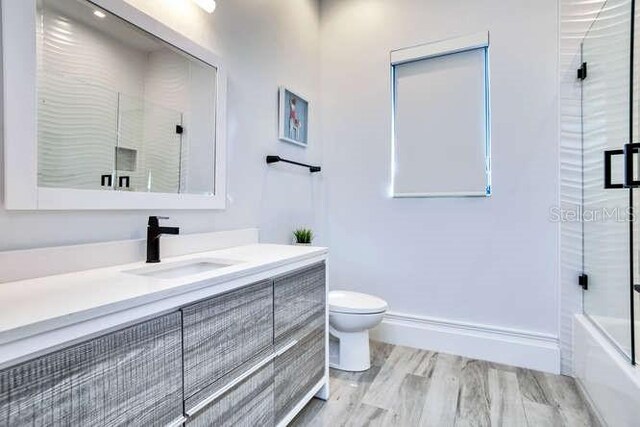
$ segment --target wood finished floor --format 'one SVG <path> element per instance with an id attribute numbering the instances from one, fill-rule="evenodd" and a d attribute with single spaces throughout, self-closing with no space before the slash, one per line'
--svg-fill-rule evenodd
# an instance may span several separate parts
<path id="1" fill-rule="evenodd" d="M 581 396 L 573 379 L 504 365 L 376 342 L 372 342 L 372 368 L 365 373 L 348 373 L 331 369 L 331 399 L 326 402 L 314 398 L 292 422 L 292 426 L 538 426 L 601 426 Z"/>

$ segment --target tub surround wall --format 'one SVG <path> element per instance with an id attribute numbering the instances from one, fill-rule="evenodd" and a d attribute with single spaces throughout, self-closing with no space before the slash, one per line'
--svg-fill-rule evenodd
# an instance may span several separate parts
<path id="1" fill-rule="evenodd" d="M 503 2 L 499 0 L 468 2 L 401 0 L 326 0 L 321 2 L 322 101 L 325 181 L 329 219 L 327 234 L 333 255 L 329 273 L 333 287 L 376 294 L 389 302 L 390 315 L 381 327 L 393 326 L 396 339 L 412 337 L 430 319 L 440 319 L 455 325 L 470 324 L 482 329 L 484 334 L 499 340 L 498 330 L 508 328 L 524 332 L 527 338 L 545 337 L 526 341 L 545 353 L 550 346 L 555 361 L 544 369 L 559 371 L 558 342 L 558 225 L 550 220 L 549 210 L 558 204 L 558 4 L 556 0 Z M 389 53 L 393 49 L 484 31 L 490 31 L 491 126 L 493 195 L 485 199 L 391 199 L 389 193 L 391 166 L 391 113 Z M 434 350 L 438 342 L 424 335 L 413 343 Z M 462 327 L 452 329 L 459 338 L 466 336 Z M 465 347 L 448 347 L 447 351 L 463 353 Z M 481 340 L 487 348 L 492 348 L 492 339 Z"/>

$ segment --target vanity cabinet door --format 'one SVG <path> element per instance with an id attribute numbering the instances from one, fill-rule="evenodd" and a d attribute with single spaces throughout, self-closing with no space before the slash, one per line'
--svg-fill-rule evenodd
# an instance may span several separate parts
<path id="1" fill-rule="evenodd" d="M 321 316 L 324 326 L 326 293 L 325 286 L 325 262 L 278 277 L 274 281 L 274 300 L 275 344 L 277 349 L 286 344 L 291 338 L 304 336 L 311 329 L 314 320 Z"/>
<path id="2" fill-rule="evenodd" d="M 314 329 L 300 340 L 295 340 L 281 349 L 275 361 L 275 410 L 276 422 L 280 422 L 323 377 L 325 373 L 325 325 L 323 317 L 322 321 L 315 320 L 311 325 Z"/>
<path id="3" fill-rule="evenodd" d="M 9 426 L 9 406 L 8 371 L 4 371 L 0 372 L 0 426 Z"/>
<path id="4" fill-rule="evenodd" d="M 244 380 L 225 391 L 218 397 L 188 420 L 185 426 L 192 427 L 227 426 L 231 427 L 240 426 L 274 426 L 274 420 L 274 365 L 272 360 Z"/>
<path id="5" fill-rule="evenodd" d="M 195 400 L 205 399 L 216 387 L 214 383 L 273 344 L 273 287 L 271 279 L 215 297 L 183 308 L 184 342 L 184 382 L 185 400 L 195 396 Z"/>
<path id="6" fill-rule="evenodd" d="M 10 368 L 0 373 L 0 414 L 7 414 L 7 425 L 13 426 L 56 425 L 91 426 L 148 425 L 165 425 L 182 417 L 181 344 L 181 322 L 180 313 L 176 312 L 46 355 Z"/>

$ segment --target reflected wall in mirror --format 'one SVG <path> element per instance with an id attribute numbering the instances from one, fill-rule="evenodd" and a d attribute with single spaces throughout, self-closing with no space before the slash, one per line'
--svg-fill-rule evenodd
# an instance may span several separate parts
<path id="1" fill-rule="evenodd" d="M 39 187 L 96 190 L 213 195 L 215 188 L 215 157 L 217 69 L 86 0 L 38 0 L 36 32 L 37 58 L 37 179 Z"/>

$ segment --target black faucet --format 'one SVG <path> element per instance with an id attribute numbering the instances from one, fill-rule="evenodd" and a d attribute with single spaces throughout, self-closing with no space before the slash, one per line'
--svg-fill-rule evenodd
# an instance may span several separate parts
<path id="1" fill-rule="evenodd" d="M 148 220 L 147 237 L 147 263 L 160 263 L 160 235 L 165 234 L 172 234 L 176 235 L 179 234 L 179 227 L 159 227 L 159 219 L 170 219 L 165 217 L 150 216 Z"/>

